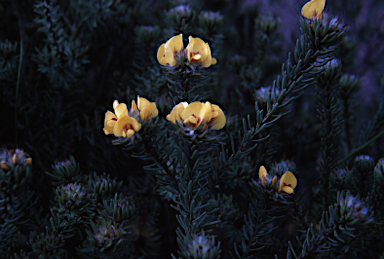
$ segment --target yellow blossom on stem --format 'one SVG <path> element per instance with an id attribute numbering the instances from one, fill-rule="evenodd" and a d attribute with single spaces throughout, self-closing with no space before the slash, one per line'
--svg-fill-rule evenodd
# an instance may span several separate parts
<path id="1" fill-rule="evenodd" d="M 173 37 L 159 47 L 157 54 L 157 58 L 158 62 L 162 65 L 168 65 L 172 66 L 176 65 L 177 62 L 174 56 L 176 52 L 180 52 L 183 48 L 183 45 L 182 34 Z"/>
<path id="2" fill-rule="evenodd" d="M 118 118 L 124 115 L 127 115 L 128 117 L 128 110 L 126 104 L 123 103 L 119 104 L 119 103 L 116 99 L 113 104 L 113 106 L 115 113 L 113 113 L 109 111 L 107 111 L 105 115 L 104 126 L 103 130 L 106 135 L 111 134 L 113 134 L 113 130 L 116 122 L 117 122 Z"/>
<path id="3" fill-rule="evenodd" d="M 217 105 L 213 105 L 209 102 L 203 103 L 197 101 L 190 104 L 184 102 L 180 103 L 173 108 L 171 112 L 166 118 L 171 122 L 175 124 L 176 122 L 183 123 L 193 128 L 197 128 L 203 124 L 205 128 L 209 128 L 211 129 L 218 130 L 224 127 L 226 123 L 226 119 L 224 114 L 221 108 Z"/>
<path id="4" fill-rule="evenodd" d="M 312 0 L 308 2 L 302 7 L 301 12 L 302 16 L 303 16 L 308 19 L 313 19 L 314 15 L 315 17 L 315 19 L 318 20 L 322 18 L 322 13 L 325 7 L 326 0 Z"/>
<path id="5" fill-rule="evenodd" d="M 114 112 L 107 111 L 105 115 L 104 126 L 103 130 L 106 135 L 113 134 L 117 137 L 130 137 L 134 135 L 134 133 L 139 131 L 142 125 L 133 118 L 128 115 L 128 110 L 126 104 L 122 103 L 120 104 L 116 99 L 113 104 Z"/>
<path id="6" fill-rule="evenodd" d="M 133 136 L 135 132 L 138 132 L 141 128 L 141 124 L 138 122 L 133 118 L 128 116 L 129 115 L 124 115 L 118 119 L 113 129 L 113 132 L 116 137 L 129 137 Z"/>
<path id="7" fill-rule="evenodd" d="M 196 62 L 198 63 L 204 67 L 208 67 L 217 63 L 217 60 L 213 57 L 211 55 L 211 51 L 209 45 L 199 38 L 193 38 L 191 35 L 189 38 L 189 43 L 187 47 L 187 53 L 189 62 L 194 63 L 192 62 Z"/>
<path id="8" fill-rule="evenodd" d="M 297 180 L 295 176 L 290 171 L 286 171 L 282 176 L 280 179 L 279 190 L 279 192 L 284 192 L 290 194 L 292 194 L 297 185 Z"/>
<path id="9" fill-rule="evenodd" d="M 137 100 L 137 106 L 136 103 L 133 99 L 131 107 L 131 113 L 138 112 L 140 112 L 139 113 L 141 120 L 149 120 L 150 118 L 154 118 L 158 116 L 158 110 L 155 102 L 151 102 L 146 99 L 147 98 L 139 97 L 138 95 Z"/>
<path id="10" fill-rule="evenodd" d="M 194 102 L 190 104 L 182 111 L 181 118 L 183 119 L 184 123 L 188 124 L 194 128 L 195 128 L 199 127 L 203 120 L 206 112 L 206 107 L 203 103 L 199 102 Z"/>
<path id="11" fill-rule="evenodd" d="M 274 185 L 277 180 L 277 176 L 274 176 L 272 180 L 270 180 L 270 178 L 265 167 L 264 166 L 260 166 L 259 171 L 259 179 L 261 180 L 261 184 L 264 185 L 266 181 L 266 178 L 269 177 L 270 184 L 273 185 Z"/>

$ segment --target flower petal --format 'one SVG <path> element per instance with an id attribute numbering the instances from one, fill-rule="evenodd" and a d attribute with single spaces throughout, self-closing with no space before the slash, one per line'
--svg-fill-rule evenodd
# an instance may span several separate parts
<path id="1" fill-rule="evenodd" d="M 113 103 L 113 107 L 115 110 L 115 107 L 119 104 L 118 100 L 115 100 Z"/>
<path id="2" fill-rule="evenodd" d="M 158 110 L 155 102 L 151 102 L 144 98 L 138 96 L 138 108 L 141 112 L 144 107 L 146 107 L 150 112 L 150 116 L 153 118 L 158 116 Z"/>
<path id="3" fill-rule="evenodd" d="M 168 45 L 173 52 L 179 52 L 183 49 L 183 45 L 182 34 L 178 34 L 180 35 L 174 36 L 167 41 L 166 44 L 167 45 Z"/>
<path id="4" fill-rule="evenodd" d="M 133 113 L 138 111 L 138 107 L 137 106 L 135 100 L 132 100 L 131 107 L 131 113 Z"/>
<path id="5" fill-rule="evenodd" d="M 188 120 L 190 122 L 195 121 L 190 119 L 191 116 L 195 118 L 196 118 L 196 125 L 190 125 L 197 128 L 201 123 L 203 121 L 206 110 L 206 106 L 203 103 L 199 102 L 194 102 L 190 104 L 182 111 L 181 117 L 183 120 L 184 121 Z"/>
<path id="6" fill-rule="evenodd" d="M 125 103 L 122 103 L 118 104 L 118 105 L 114 107 L 115 113 L 118 118 L 120 118 L 120 117 L 125 115 L 128 116 L 128 111 L 127 107 Z"/>
<path id="7" fill-rule="evenodd" d="M 285 187 L 289 187 L 293 189 L 295 189 L 297 185 L 297 180 L 295 176 L 290 171 L 286 171 L 282 176 L 280 180 L 279 189 L 282 190 L 284 186 Z"/>
<path id="8" fill-rule="evenodd" d="M 318 19 L 318 15 L 321 19 L 321 14 L 323 11 L 325 6 L 326 0 L 312 0 L 308 2 L 302 7 L 301 12 L 302 16 L 303 16 L 308 19 L 313 19 L 313 15 L 314 17 L 316 14 L 316 19 Z"/>
<path id="9" fill-rule="evenodd" d="M 190 124 L 191 125 L 195 127 L 198 127 L 197 123 L 201 121 L 197 121 L 199 120 L 195 117 L 193 116 L 188 117 L 185 121 L 184 119 L 184 123 Z"/>
<path id="10" fill-rule="evenodd" d="M 166 119 L 174 124 L 177 122 L 175 121 L 180 121 L 181 117 L 181 114 L 185 108 L 186 106 L 187 108 L 188 104 L 187 102 L 182 102 L 178 104 L 171 110 L 171 113 L 166 116 Z"/>
<path id="11" fill-rule="evenodd" d="M 173 66 L 176 65 L 177 62 L 175 58 L 174 57 L 174 53 L 170 47 L 166 44 L 162 44 L 159 48 L 157 53 L 157 57 L 158 61 L 161 65 L 169 65 Z"/>
<path id="12" fill-rule="evenodd" d="M 259 171 L 259 179 L 261 180 L 267 176 L 267 172 L 265 167 L 264 166 L 260 166 Z"/>
<path id="13" fill-rule="evenodd" d="M 149 119 L 151 116 L 151 111 L 146 107 L 144 107 L 140 112 L 140 116 L 141 120 L 149 120 Z"/>
<path id="14" fill-rule="evenodd" d="M 205 101 L 206 111 L 204 115 L 204 119 L 203 117 L 204 122 L 208 123 L 212 121 L 213 116 L 212 111 L 213 113 L 214 109 L 211 103 L 207 101 L 206 103 Z"/>
<path id="15" fill-rule="evenodd" d="M 134 135 L 135 131 L 131 129 L 129 129 L 126 133 L 126 137 L 128 137 L 128 138 Z"/>
<path id="16" fill-rule="evenodd" d="M 157 54 L 157 58 L 158 62 L 162 65 L 166 65 L 167 64 L 162 62 L 164 62 L 163 59 L 165 56 L 165 44 L 163 43 L 158 49 Z"/>
<path id="17" fill-rule="evenodd" d="M 212 129 L 217 130 L 222 129 L 226 124 L 226 118 L 222 110 L 219 106 L 215 105 L 212 105 L 213 109 L 214 107 L 214 112 L 216 112 L 218 113 L 217 117 L 214 118 L 210 123 Z"/>
<path id="18" fill-rule="evenodd" d="M 104 126 L 103 130 L 106 135 L 111 134 L 113 134 L 113 128 L 117 120 L 117 116 L 111 112 L 109 111 L 107 111 L 105 115 Z"/>
<path id="19" fill-rule="evenodd" d="M 284 192 L 288 194 L 292 194 L 294 191 L 292 190 L 294 189 L 288 186 L 285 186 L 281 188 L 280 191 L 280 192 Z"/>
<path id="20" fill-rule="evenodd" d="M 213 57 L 211 57 L 211 65 L 215 65 L 217 63 L 217 59 Z"/>

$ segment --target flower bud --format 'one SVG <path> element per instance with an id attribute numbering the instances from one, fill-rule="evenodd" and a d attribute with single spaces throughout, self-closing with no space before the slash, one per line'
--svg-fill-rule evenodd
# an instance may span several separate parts
<path id="1" fill-rule="evenodd" d="M 282 160 L 282 161 L 274 163 L 271 167 L 270 173 L 273 175 L 281 176 L 282 175 L 287 171 L 296 172 L 296 166 L 294 162 L 290 160 Z"/>
<path id="2" fill-rule="evenodd" d="M 342 194 L 340 198 L 339 205 L 341 221 L 345 222 L 348 225 L 354 225 L 357 223 L 361 224 L 371 222 L 372 220 L 370 217 L 369 211 L 368 209 L 363 202 L 359 198 L 352 195 L 348 192 L 346 195 Z"/>
<path id="3" fill-rule="evenodd" d="M 199 26 L 208 31 L 213 31 L 217 30 L 218 27 L 221 26 L 223 20 L 223 16 L 218 12 L 207 11 L 203 11 L 199 14 L 198 19 Z"/>
<path id="4" fill-rule="evenodd" d="M 375 184 L 384 188 L 384 158 L 380 158 L 375 167 L 373 172 Z"/>
<path id="5" fill-rule="evenodd" d="M 58 187 L 57 186 L 56 193 L 56 198 L 59 203 L 65 207 L 70 210 L 79 209 L 83 208 L 88 202 L 89 204 L 90 195 L 88 191 L 85 187 L 83 187 L 81 183 L 70 183 L 64 186 Z"/>
<path id="6" fill-rule="evenodd" d="M 339 81 L 340 89 L 340 95 L 343 99 L 347 99 L 354 93 L 355 93 L 360 90 L 361 86 L 360 80 L 354 75 L 349 74 L 346 74 L 342 75 Z"/>
<path id="7" fill-rule="evenodd" d="M 371 156 L 367 155 L 360 155 L 355 158 L 354 165 L 359 174 L 366 175 L 370 172 L 371 172 L 375 165 L 375 161 L 374 160 Z"/>
<path id="8" fill-rule="evenodd" d="M 279 18 L 275 18 L 270 14 L 266 14 L 268 15 L 262 15 L 258 16 L 255 20 L 255 29 L 262 32 L 267 35 L 271 35 L 273 33 L 277 31 L 280 26 L 281 21 Z"/>
<path id="9" fill-rule="evenodd" d="M 196 235 L 191 239 L 187 245 L 187 249 L 188 250 L 183 253 L 189 258 L 216 258 L 219 252 L 219 247 L 215 247 L 215 241 L 214 237 L 207 235 L 207 236 L 203 233 L 199 235 Z"/>
<path id="10" fill-rule="evenodd" d="M 195 16 L 193 10 L 187 5 L 180 5 L 171 9 L 167 12 L 166 13 L 167 18 L 170 22 L 172 24 L 172 28 L 179 32 L 183 31 L 187 28 L 190 23 L 191 25 L 193 21 Z"/>

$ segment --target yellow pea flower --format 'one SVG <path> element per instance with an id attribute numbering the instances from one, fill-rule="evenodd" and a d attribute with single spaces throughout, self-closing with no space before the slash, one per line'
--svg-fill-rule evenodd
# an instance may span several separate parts
<path id="1" fill-rule="evenodd" d="M 116 123 L 119 117 L 124 116 L 124 115 L 128 116 L 128 110 L 126 104 L 123 103 L 119 104 L 119 103 L 116 99 L 113 104 L 113 106 L 115 113 L 109 112 L 111 111 L 107 111 L 105 115 L 104 126 L 103 130 L 106 135 L 111 134 L 113 134 L 113 130 Z"/>
<path id="2" fill-rule="evenodd" d="M 193 38 L 191 35 L 189 38 L 189 43 L 187 47 L 187 53 L 189 62 L 197 62 L 204 67 L 208 67 L 217 63 L 217 60 L 213 57 L 211 55 L 211 51 L 209 45 L 199 38 Z"/>
<path id="3" fill-rule="evenodd" d="M 176 123 L 176 121 L 180 122 L 181 120 L 181 114 L 183 111 L 188 105 L 188 103 L 186 102 L 182 102 L 178 104 L 171 110 L 171 113 L 166 116 L 166 119 L 174 124 Z"/>
<path id="4" fill-rule="evenodd" d="M 158 110 L 155 102 L 151 102 L 146 99 L 147 98 L 139 97 L 138 95 L 137 100 L 137 106 L 136 103 L 133 99 L 131 107 L 131 113 L 135 112 L 139 112 L 139 113 L 141 120 L 149 120 L 150 118 L 154 118 L 158 116 Z"/>
<path id="5" fill-rule="evenodd" d="M 167 120 L 175 124 L 177 120 L 180 124 L 182 122 L 193 128 L 198 128 L 202 123 L 206 129 L 208 128 L 218 130 L 224 127 L 226 123 L 226 119 L 224 114 L 220 107 L 216 105 L 212 105 L 210 102 L 202 103 L 197 101 L 190 104 L 183 102 L 177 105 L 172 109 L 170 114 L 166 116 Z"/>
<path id="6" fill-rule="evenodd" d="M 326 0 L 312 0 L 308 2 L 302 7 L 301 12 L 302 16 L 303 16 L 308 19 L 313 19 L 314 15 L 316 20 L 318 20 L 322 18 L 322 13 L 325 7 Z"/>
<path id="7" fill-rule="evenodd" d="M 168 65 L 172 66 L 176 65 L 177 62 L 174 56 L 175 52 L 179 52 L 183 49 L 183 45 L 182 34 L 177 35 L 171 38 L 165 43 L 160 46 L 157 53 L 157 58 L 158 62 L 162 65 Z"/>
<path id="8" fill-rule="evenodd" d="M 297 180 L 295 176 L 290 171 L 286 171 L 282 176 L 280 179 L 279 190 L 279 192 L 284 192 L 290 194 L 292 194 L 297 185 Z"/>
<path id="9" fill-rule="evenodd" d="M 135 132 L 139 131 L 142 125 L 133 118 L 128 115 L 128 110 L 126 104 L 120 103 L 116 100 L 113 102 L 114 113 L 107 111 L 105 115 L 104 126 L 103 130 L 106 135 L 113 134 L 117 137 L 129 137 L 133 136 Z"/>
<path id="10" fill-rule="evenodd" d="M 194 128 L 195 128 L 199 127 L 203 120 L 204 119 L 207 108 L 203 103 L 199 102 L 193 102 L 186 107 L 181 114 L 181 118 L 183 119 L 184 123 L 188 124 Z"/>
<path id="11" fill-rule="evenodd" d="M 264 166 L 260 166 L 259 171 L 259 179 L 261 180 L 261 184 L 264 185 L 266 181 L 266 178 L 270 176 L 268 174 L 266 168 Z M 269 177 L 270 182 L 271 186 L 272 185 L 277 181 L 277 176 L 275 176 L 271 181 Z"/>
<path id="12" fill-rule="evenodd" d="M 123 115 L 117 120 L 113 129 L 113 132 L 116 137 L 126 137 L 128 138 L 134 135 L 135 132 L 138 132 L 141 128 L 141 124 L 134 119 L 135 118 L 130 117 L 127 115 Z"/>

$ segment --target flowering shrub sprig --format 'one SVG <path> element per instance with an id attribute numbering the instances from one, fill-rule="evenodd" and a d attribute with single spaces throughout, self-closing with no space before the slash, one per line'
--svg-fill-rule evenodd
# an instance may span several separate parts
<path id="1" fill-rule="evenodd" d="M 107 111 L 105 115 L 104 126 L 103 130 L 106 135 L 113 134 L 117 137 L 121 137 L 128 138 L 133 136 L 137 132 L 141 129 L 141 124 L 137 120 L 139 117 L 141 121 L 145 121 L 158 116 L 158 110 L 155 102 L 149 102 L 147 99 L 140 97 L 137 98 L 137 105 L 133 99 L 131 109 L 128 113 L 128 110 L 126 104 L 120 103 L 116 100 L 114 101 L 113 106 L 115 113 Z"/>
<path id="2" fill-rule="evenodd" d="M 281 177 L 279 181 L 279 185 L 277 190 L 279 193 L 283 193 L 292 194 L 297 185 L 297 180 L 293 173 L 289 171 L 286 171 Z M 261 166 L 259 169 L 259 178 L 261 181 L 261 185 L 266 187 L 269 186 L 273 187 L 277 181 L 277 176 L 271 177 L 267 172 L 265 167 Z"/>
<path id="3" fill-rule="evenodd" d="M 212 104 L 208 101 L 204 103 L 198 102 L 194 102 L 189 104 L 186 102 L 182 102 L 177 105 L 172 109 L 170 114 L 166 117 L 168 121 L 172 122 L 173 124 L 177 123 L 187 125 L 193 129 L 197 128 L 202 124 L 204 129 L 208 129 L 219 130 L 223 128 L 226 123 L 226 119 L 224 114 L 222 110 L 219 106 Z"/>
<path id="4" fill-rule="evenodd" d="M 158 62 L 162 65 L 166 65 L 175 66 L 178 62 L 178 60 L 182 59 L 186 56 L 190 64 L 195 64 L 200 65 L 206 68 L 217 63 L 217 60 L 211 56 L 211 51 L 209 45 L 199 38 L 194 38 L 191 36 L 189 36 L 189 42 L 188 46 L 184 50 L 183 45 L 182 33 L 178 35 L 173 37 L 159 47 L 157 54 L 157 58 Z"/>

